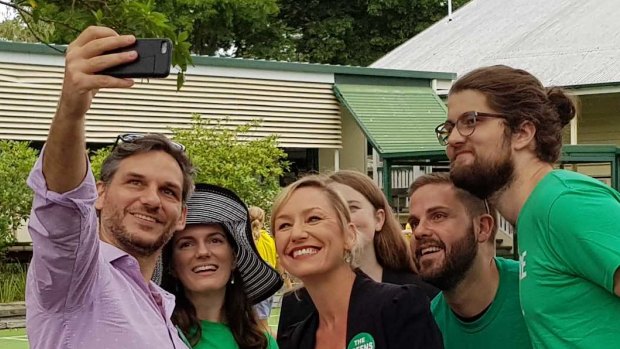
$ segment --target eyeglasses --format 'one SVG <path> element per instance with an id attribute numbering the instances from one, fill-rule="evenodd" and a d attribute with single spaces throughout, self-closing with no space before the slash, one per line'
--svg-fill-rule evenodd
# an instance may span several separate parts
<path id="1" fill-rule="evenodd" d="M 150 134 L 128 133 L 126 134 L 122 134 L 118 135 L 114 144 L 112 148 L 112 150 L 114 150 L 120 142 L 125 143 L 133 143 L 140 139 L 142 139 Z M 174 148 L 176 148 L 181 151 L 185 151 L 185 146 L 179 143 L 169 140 L 169 141 Z"/>
<path id="2" fill-rule="evenodd" d="M 481 112 L 472 111 L 464 113 L 457 119 L 456 124 L 451 121 L 446 121 L 435 128 L 435 132 L 438 140 L 441 145 L 444 146 L 448 144 L 448 139 L 455 126 L 460 135 L 464 137 L 469 137 L 474 133 L 478 119 L 487 118 L 505 118 L 505 116 L 500 114 L 485 113 Z"/>

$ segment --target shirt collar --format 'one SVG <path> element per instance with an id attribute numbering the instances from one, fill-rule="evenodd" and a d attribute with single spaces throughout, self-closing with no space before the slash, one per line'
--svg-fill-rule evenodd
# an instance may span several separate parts
<path id="1" fill-rule="evenodd" d="M 149 285 L 150 290 L 156 292 L 162 297 L 162 301 L 166 317 L 167 319 L 171 318 L 173 311 L 175 307 L 175 296 L 168 292 L 152 281 L 150 280 Z"/>
<path id="2" fill-rule="evenodd" d="M 105 261 L 110 263 L 115 261 L 121 258 L 126 256 L 134 258 L 124 251 L 110 244 L 100 240 L 100 251 Z"/>
<path id="3" fill-rule="evenodd" d="M 110 244 L 100 240 L 100 251 L 103 258 L 107 263 L 112 263 L 123 258 L 129 258 L 135 260 L 135 258 L 124 251 Z M 151 280 L 148 284 L 149 290 L 158 294 L 161 295 L 166 317 L 168 320 L 171 316 L 175 306 L 175 296 L 168 292 L 152 281 Z M 137 266 L 137 259 L 136 264 Z"/>

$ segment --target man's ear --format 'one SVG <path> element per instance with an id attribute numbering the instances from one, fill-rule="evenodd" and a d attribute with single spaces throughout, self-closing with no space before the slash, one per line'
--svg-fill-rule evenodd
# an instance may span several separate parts
<path id="1" fill-rule="evenodd" d="M 488 241 L 493 238 L 493 232 L 495 228 L 495 221 L 494 217 L 489 214 L 484 214 L 475 219 L 474 225 L 475 223 L 478 227 L 477 241 L 480 243 L 484 243 Z"/>
<path id="2" fill-rule="evenodd" d="M 182 209 L 181 214 L 176 224 L 176 230 L 174 231 L 180 231 L 184 229 L 186 224 L 187 208 L 188 207 L 184 204 L 182 204 Z"/>
<path id="3" fill-rule="evenodd" d="M 523 121 L 519 127 L 516 132 L 513 133 L 512 138 L 512 142 L 514 150 L 522 150 L 529 147 L 535 148 L 535 144 L 536 126 L 530 121 Z"/>
<path id="4" fill-rule="evenodd" d="M 95 202 L 95 209 L 99 211 L 102 210 L 104 201 L 105 201 L 105 197 L 106 191 L 105 193 L 106 187 L 106 183 L 102 181 L 98 181 L 96 184 L 97 187 L 98 197 Z"/>

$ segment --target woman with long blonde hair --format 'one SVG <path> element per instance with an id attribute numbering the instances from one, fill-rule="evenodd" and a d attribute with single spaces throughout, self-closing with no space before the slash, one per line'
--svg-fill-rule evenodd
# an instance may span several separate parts
<path id="1" fill-rule="evenodd" d="M 402 233 L 402 229 L 393 213 L 389 203 L 380 189 L 369 177 L 359 172 L 345 170 L 333 173 L 326 178 L 327 184 L 344 198 L 351 213 L 351 219 L 358 232 L 358 243 L 359 247 L 358 266 L 361 270 L 375 281 L 394 284 L 415 284 L 423 290 L 430 300 L 440 291 L 420 279 L 416 272 L 409 247 Z M 279 321 L 279 329 L 284 330 L 288 327 L 304 319 L 313 311 L 314 307 L 308 294 L 303 288 L 293 293 L 284 294 Z"/>
<path id="2" fill-rule="evenodd" d="M 281 349 L 349 348 L 355 347 L 393 349 L 401 348 L 424 349 L 443 348 L 441 334 L 430 312 L 429 300 L 419 287 L 411 285 L 395 285 L 377 282 L 355 267 L 358 231 L 352 220 L 348 205 L 325 177 L 309 176 L 295 182 L 281 192 L 274 202 L 271 221 L 280 262 L 287 271 L 303 283 L 315 307 L 309 316 L 302 321 L 279 331 L 278 342 Z"/>

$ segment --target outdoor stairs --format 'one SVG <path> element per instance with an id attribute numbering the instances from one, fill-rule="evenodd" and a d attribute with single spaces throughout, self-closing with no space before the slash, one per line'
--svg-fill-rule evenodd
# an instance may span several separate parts
<path id="1" fill-rule="evenodd" d="M 0 303 L 0 329 L 21 328 L 25 328 L 26 322 L 26 307 L 24 302 L 16 302 L 12 303 Z"/>

